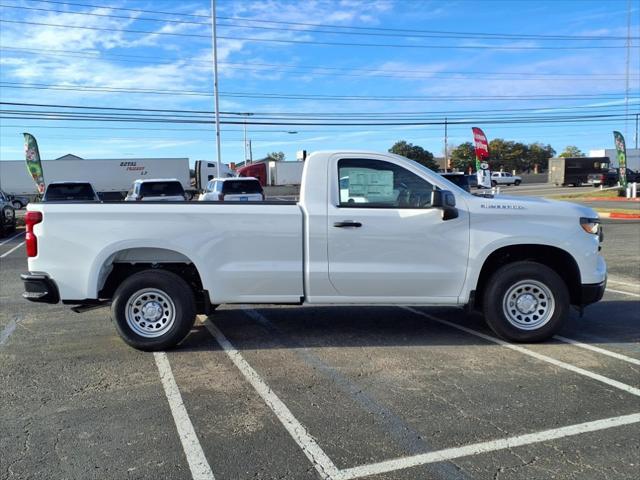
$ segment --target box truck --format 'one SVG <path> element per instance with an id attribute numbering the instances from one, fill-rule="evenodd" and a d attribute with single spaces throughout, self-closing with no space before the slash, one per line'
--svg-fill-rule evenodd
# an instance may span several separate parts
<path id="1" fill-rule="evenodd" d="M 140 179 L 163 178 L 175 178 L 181 183 L 185 191 L 192 195 L 206 185 L 206 178 L 216 177 L 216 162 L 196 161 L 196 181 L 192 185 L 188 158 L 144 158 L 122 159 L 83 159 L 74 155 L 67 155 L 58 159 L 42 161 L 45 183 L 67 181 L 86 181 L 91 183 L 96 191 L 103 199 L 110 200 L 122 199 L 135 181 Z M 17 196 L 33 196 L 37 194 L 35 184 L 28 172 L 24 160 L 0 161 L 0 188 L 7 194 Z M 232 171 L 223 163 L 223 176 L 232 175 Z M 203 183 L 197 180 L 205 178 Z"/>
<path id="2" fill-rule="evenodd" d="M 609 157 L 559 157 L 549 159 L 549 183 L 559 186 L 579 186 L 587 182 L 589 174 L 605 172 L 608 170 L 610 163 Z"/>

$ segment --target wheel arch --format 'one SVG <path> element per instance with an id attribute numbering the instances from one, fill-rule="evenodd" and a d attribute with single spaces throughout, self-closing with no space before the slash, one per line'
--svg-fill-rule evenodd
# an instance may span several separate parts
<path id="1" fill-rule="evenodd" d="M 563 279 L 569 291 L 571 303 L 576 305 L 581 303 L 581 279 L 579 266 L 574 257 L 567 251 L 554 246 L 542 244 L 518 244 L 499 247 L 487 256 L 482 265 L 476 284 L 474 306 L 481 308 L 484 290 L 490 278 L 498 269 L 507 264 L 519 261 L 531 261 L 540 263 L 552 269 Z"/>
<path id="2" fill-rule="evenodd" d="M 195 262 L 185 253 L 173 248 L 148 246 L 120 246 L 102 254 L 94 263 L 90 277 L 90 287 L 94 288 L 95 298 L 110 299 L 118 287 L 126 278 L 140 271 L 158 269 L 170 271 L 181 277 L 194 291 L 199 312 L 205 312 L 210 306 L 210 299 L 208 293 L 204 289 L 201 274 Z"/>

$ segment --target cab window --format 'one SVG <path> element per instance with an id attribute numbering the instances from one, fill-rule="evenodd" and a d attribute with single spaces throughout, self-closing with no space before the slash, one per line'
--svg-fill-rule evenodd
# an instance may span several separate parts
<path id="1" fill-rule="evenodd" d="M 402 167 L 386 161 L 365 159 L 340 159 L 338 165 L 339 207 L 346 208 L 431 208 L 431 194 L 435 187 L 430 183 Z"/>

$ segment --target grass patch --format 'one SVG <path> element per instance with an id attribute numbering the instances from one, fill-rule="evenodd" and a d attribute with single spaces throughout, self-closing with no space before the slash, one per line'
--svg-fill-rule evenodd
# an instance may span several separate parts
<path id="1" fill-rule="evenodd" d="M 551 195 L 547 198 L 564 199 L 594 198 L 608 199 L 620 197 L 618 188 L 615 189 L 607 190 L 603 190 L 595 189 L 592 191 L 569 194 L 563 194 Z"/>
<path id="2" fill-rule="evenodd" d="M 627 209 L 611 208 L 597 208 L 596 210 L 597 212 L 606 213 L 619 213 L 636 215 L 640 214 L 640 210 Z"/>

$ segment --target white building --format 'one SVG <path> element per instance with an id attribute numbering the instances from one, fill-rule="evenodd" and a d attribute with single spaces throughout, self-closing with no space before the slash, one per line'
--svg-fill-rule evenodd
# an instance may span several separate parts
<path id="1" fill-rule="evenodd" d="M 618 167 L 617 154 L 615 149 L 599 149 L 597 150 L 590 150 L 589 155 L 591 157 L 609 157 L 610 161 L 610 165 L 613 169 Z M 631 148 L 627 148 L 626 152 L 627 154 L 627 167 L 633 170 L 640 170 L 640 149 Z"/>

